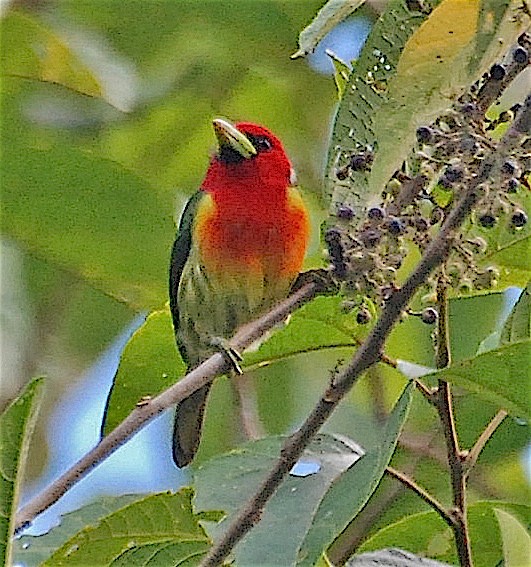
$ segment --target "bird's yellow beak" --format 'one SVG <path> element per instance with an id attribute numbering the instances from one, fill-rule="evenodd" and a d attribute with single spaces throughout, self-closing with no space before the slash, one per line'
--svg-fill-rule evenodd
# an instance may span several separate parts
<path id="1" fill-rule="evenodd" d="M 219 118 L 213 120 L 213 126 L 218 142 L 220 153 L 224 151 L 235 152 L 244 159 L 248 159 L 256 155 L 257 151 L 249 139 L 233 125 L 227 121 Z"/>

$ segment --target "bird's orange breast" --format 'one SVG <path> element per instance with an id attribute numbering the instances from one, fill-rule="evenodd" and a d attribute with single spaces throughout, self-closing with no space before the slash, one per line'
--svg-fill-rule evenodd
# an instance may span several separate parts
<path id="1" fill-rule="evenodd" d="M 253 198 L 253 191 L 242 195 L 242 199 L 219 205 L 212 196 L 207 194 L 200 204 L 195 223 L 195 237 L 198 244 L 201 261 L 209 276 L 215 278 L 223 288 L 263 288 L 263 294 L 278 300 L 286 294 L 292 282 L 301 270 L 309 238 L 309 221 L 306 208 L 297 189 L 289 187 L 283 196 L 264 202 L 264 195 Z"/>

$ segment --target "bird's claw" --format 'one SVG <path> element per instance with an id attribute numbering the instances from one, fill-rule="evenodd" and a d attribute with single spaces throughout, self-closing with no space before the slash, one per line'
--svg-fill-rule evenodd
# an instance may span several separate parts
<path id="1" fill-rule="evenodd" d="M 297 277 L 291 288 L 291 294 L 297 291 L 307 284 L 312 283 L 316 285 L 318 289 L 318 293 L 324 295 L 334 295 L 338 293 L 339 287 L 337 283 L 333 278 L 330 270 L 322 269 L 313 269 L 300 273 Z"/>
<path id="2" fill-rule="evenodd" d="M 233 347 L 228 343 L 228 341 L 221 337 L 212 337 L 211 344 L 223 354 L 233 369 L 238 375 L 242 375 L 243 371 L 239 363 L 243 360 L 242 355 Z"/>

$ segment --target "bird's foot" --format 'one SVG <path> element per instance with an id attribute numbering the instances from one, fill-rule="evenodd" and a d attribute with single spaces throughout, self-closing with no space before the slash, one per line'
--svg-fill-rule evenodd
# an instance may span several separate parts
<path id="1" fill-rule="evenodd" d="M 240 363 L 243 359 L 242 355 L 234 348 L 229 344 L 227 340 L 222 337 L 213 337 L 211 340 L 211 345 L 220 351 L 225 357 L 233 369 L 238 375 L 242 375 L 243 371 L 240 365 Z"/>
<path id="2" fill-rule="evenodd" d="M 324 269 L 313 269 L 300 273 L 297 277 L 291 288 L 291 294 L 297 291 L 307 284 L 312 283 L 316 285 L 318 289 L 318 293 L 324 295 L 334 295 L 338 293 L 339 287 L 337 283 L 333 278 L 330 270 Z"/>

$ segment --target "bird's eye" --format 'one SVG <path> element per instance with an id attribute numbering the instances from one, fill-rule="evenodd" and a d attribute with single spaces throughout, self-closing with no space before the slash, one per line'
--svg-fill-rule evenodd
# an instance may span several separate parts
<path id="1" fill-rule="evenodd" d="M 248 135 L 249 139 L 258 152 L 269 151 L 272 147 L 271 141 L 267 137 L 261 136 L 252 136 Z"/>

